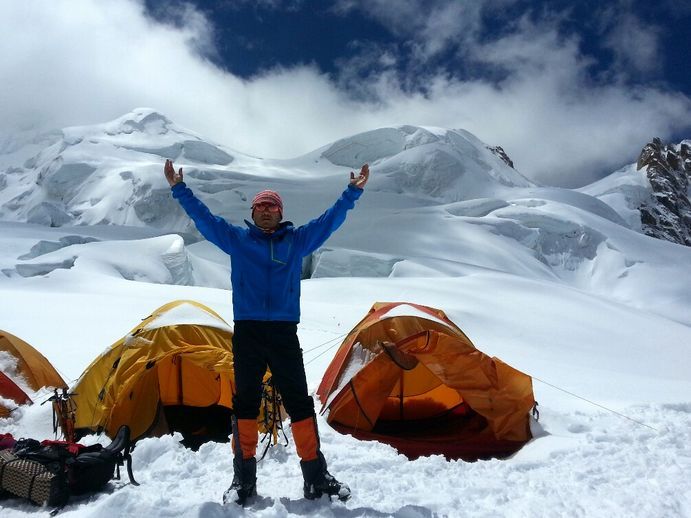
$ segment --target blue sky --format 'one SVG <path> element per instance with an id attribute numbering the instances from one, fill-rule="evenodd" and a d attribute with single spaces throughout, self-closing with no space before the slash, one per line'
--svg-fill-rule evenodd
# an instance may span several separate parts
<path id="1" fill-rule="evenodd" d="M 672 142 L 691 137 L 691 76 L 685 63 L 690 52 L 691 0 L 662 0 L 654 3 L 628 0 L 530 2 L 526 0 L 248 0 L 203 1 L 119 0 L 29 0 L 0 3 L 0 100 L 6 113 L 0 120 L 0 146 L 26 131 L 108 121 L 138 107 L 153 107 L 185 127 L 238 151 L 264 157 L 294 157 L 354 133 L 386 126 L 405 124 L 467 129 L 490 145 L 502 145 L 522 173 L 542 183 L 572 187 L 583 185 L 636 160 L 642 146 L 656 136 Z"/>
<path id="2" fill-rule="evenodd" d="M 273 68 L 312 64 L 335 78 L 363 78 L 394 68 L 407 88 L 424 90 L 425 77 L 442 72 L 461 80 L 479 78 L 499 81 L 505 76 L 502 70 L 489 66 L 463 46 L 468 42 L 473 46 L 483 42 L 490 42 L 522 30 L 521 22 L 538 28 L 543 24 L 555 28 L 561 38 L 576 40 L 583 57 L 592 60 L 587 72 L 593 82 L 623 80 L 633 87 L 653 83 L 691 96 L 691 75 L 688 71 L 688 61 L 691 54 L 691 0 L 603 2 L 599 0 L 555 0 L 540 2 L 524 0 L 468 1 L 457 0 L 339 1 L 305 0 L 224 1 L 192 0 L 187 2 L 205 15 L 213 28 L 213 51 L 208 55 L 216 64 L 241 77 L 251 77 Z M 146 0 L 146 8 L 152 19 L 181 25 L 184 2 Z"/>

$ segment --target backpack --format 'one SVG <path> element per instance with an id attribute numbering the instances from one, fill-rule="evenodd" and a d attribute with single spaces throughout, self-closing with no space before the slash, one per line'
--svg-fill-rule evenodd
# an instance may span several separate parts
<path id="1" fill-rule="evenodd" d="M 111 443 L 105 447 L 99 444 L 87 446 L 76 443 L 61 441 L 39 441 L 32 439 L 19 439 L 13 448 L 0 451 L 0 488 L 10 494 L 24 498 L 38 505 L 47 505 L 59 509 L 66 504 L 70 496 L 101 490 L 113 477 L 116 472 L 116 478 L 120 478 L 119 467 L 126 463 L 128 476 L 132 485 L 139 485 L 134 479 L 131 466 L 129 427 L 123 424 Z"/>

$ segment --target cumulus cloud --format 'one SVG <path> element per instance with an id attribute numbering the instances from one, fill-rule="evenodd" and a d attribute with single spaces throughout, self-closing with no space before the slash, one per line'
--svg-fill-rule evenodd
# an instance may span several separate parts
<path id="1" fill-rule="evenodd" d="M 664 138 L 689 125 L 691 104 L 688 98 L 652 87 L 629 87 L 619 82 L 594 83 L 587 73 L 590 61 L 580 53 L 577 39 L 562 36 L 548 21 L 520 20 L 513 29 L 489 41 L 470 37 L 463 48 L 484 66 L 497 71 L 495 79 L 461 78 L 448 73 L 424 72 L 424 89 L 406 88 L 393 47 L 369 61 L 370 71 L 346 82 L 325 74 L 314 66 L 271 69 L 249 79 L 241 79 L 213 65 L 207 57 L 213 53 L 213 27 L 204 16 L 190 8 L 172 26 L 147 17 L 142 2 L 134 0 L 53 0 L 3 3 L 1 20 L 0 103 L 3 107 L 0 134 L 30 127 L 50 128 L 104 122 L 140 106 L 154 107 L 181 125 L 239 151 L 260 156 L 293 157 L 354 133 L 388 125 L 409 124 L 468 129 L 490 145 L 503 145 L 522 173 L 548 184 L 574 186 L 590 181 L 609 169 L 635 160 L 638 150 L 655 135 Z M 418 37 L 409 39 L 416 56 L 432 56 L 479 29 L 479 12 L 429 10 L 430 17 L 420 15 Z M 403 21 L 382 2 L 371 0 L 382 19 L 404 32 Z M 365 67 L 356 60 L 343 60 L 342 77 L 348 77 L 349 67 Z M 460 36 L 451 22 L 465 15 L 466 30 Z M 414 0 L 400 0 L 401 12 L 421 7 Z M 357 82 L 367 95 L 356 94 L 347 86 Z M 446 27 L 435 33 L 436 25 Z"/>

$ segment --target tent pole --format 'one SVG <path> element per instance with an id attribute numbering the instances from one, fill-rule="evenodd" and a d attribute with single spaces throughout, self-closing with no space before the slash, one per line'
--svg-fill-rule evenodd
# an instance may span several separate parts
<path id="1" fill-rule="evenodd" d="M 399 397 L 400 420 L 402 421 L 404 417 L 403 414 L 404 404 L 403 406 L 404 388 L 404 372 L 402 369 L 400 373 L 399 386 L 400 386 Z"/>

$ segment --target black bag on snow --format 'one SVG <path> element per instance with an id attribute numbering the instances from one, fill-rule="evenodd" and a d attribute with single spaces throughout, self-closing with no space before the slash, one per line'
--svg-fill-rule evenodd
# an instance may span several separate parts
<path id="1" fill-rule="evenodd" d="M 61 507 L 65 505 L 70 495 L 77 495 L 102 489 L 113 477 L 116 471 L 119 479 L 119 467 L 126 462 L 128 475 L 132 484 L 139 485 L 132 476 L 130 451 L 129 430 L 128 426 L 122 426 L 111 443 L 105 447 L 99 444 L 87 447 L 80 445 L 46 441 L 42 444 L 32 439 L 18 440 L 13 450 L 0 450 L 0 488 L 12 494 L 29 500 L 36 504 Z"/>
<path id="2" fill-rule="evenodd" d="M 63 470 L 58 462 L 46 463 L 20 458 L 10 449 L 0 451 L 0 486 L 4 492 L 27 499 L 36 505 L 62 506 L 67 502 L 69 495 L 66 478 Z"/>
<path id="3" fill-rule="evenodd" d="M 117 471 L 116 479 L 120 479 L 119 467 L 126 463 L 128 476 L 132 485 L 138 485 L 132 474 L 130 450 L 130 432 L 128 426 L 122 426 L 111 443 L 107 446 L 95 450 L 87 451 L 66 460 L 66 469 L 68 485 L 71 493 L 77 495 L 102 489 L 113 477 Z"/>

